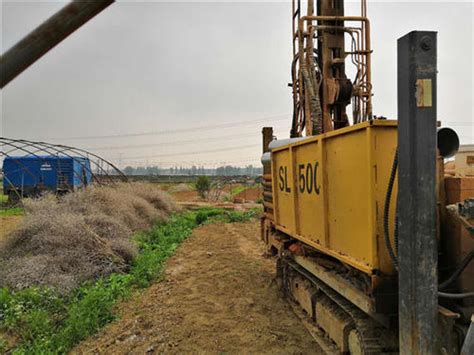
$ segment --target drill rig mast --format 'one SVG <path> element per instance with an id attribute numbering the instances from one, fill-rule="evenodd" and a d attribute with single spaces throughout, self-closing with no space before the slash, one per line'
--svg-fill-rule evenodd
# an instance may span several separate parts
<path id="1" fill-rule="evenodd" d="M 372 103 L 370 29 L 370 23 L 366 16 L 366 1 L 362 0 L 361 11 L 361 16 L 344 17 L 344 0 L 316 0 L 317 13 L 315 16 L 315 0 L 308 0 L 307 15 L 302 16 L 301 9 L 301 0 L 292 0 L 293 22 L 293 57 L 292 66 L 293 110 L 293 120 L 290 134 L 292 138 L 320 134 L 349 125 L 349 118 L 346 112 L 348 106 L 352 101 L 352 123 L 357 123 L 369 120 L 372 116 Z M 349 56 L 356 72 L 353 82 L 347 77 L 345 61 Z M 345 45 L 346 35 L 350 40 L 350 50 L 346 50 Z M 346 25 L 355 22 L 354 26 Z"/>

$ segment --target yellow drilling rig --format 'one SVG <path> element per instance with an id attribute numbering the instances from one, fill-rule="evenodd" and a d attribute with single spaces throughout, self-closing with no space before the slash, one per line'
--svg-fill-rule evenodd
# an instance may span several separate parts
<path id="1" fill-rule="evenodd" d="M 276 256 L 277 280 L 284 293 L 301 310 L 301 316 L 325 351 L 332 353 L 372 354 L 389 353 L 418 354 L 474 354 L 474 329 L 472 317 L 474 309 L 474 246 L 473 231 L 474 203 L 472 189 L 474 178 L 466 178 L 459 183 L 457 200 L 446 188 L 447 180 L 443 171 L 444 159 L 453 156 L 459 148 L 459 140 L 454 130 L 439 127 L 436 110 L 437 68 L 437 33 L 427 31 L 413 31 L 398 40 L 398 118 L 394 120 L 373 116 L 372 101 L 370 24 L 365 0 L 361 0 L 361 13 L 357 16 L 345 16 L 343 0 L 309 0 L 304 14 L 299 0 L 292 0 L 293 59 L 291 65 L 293 100 L 293 118 L 289 139 L 275 139 L 270 126 L 263 129 L 263 183 L 264 215 L 261 222 L 261 234 L 269 253 Z"/>

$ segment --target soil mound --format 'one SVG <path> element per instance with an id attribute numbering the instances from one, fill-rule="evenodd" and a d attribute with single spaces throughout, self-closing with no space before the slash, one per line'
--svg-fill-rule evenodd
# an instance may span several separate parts
<path id="1" fill-rule="evenodd" d="M 261 188 L 257 187 L 253 188 L 248 188 L 234 196 L 234 199 L 240 201 L 250 201 L 254 202 L 261 198 L 262 196 L 262 192 Z"/>

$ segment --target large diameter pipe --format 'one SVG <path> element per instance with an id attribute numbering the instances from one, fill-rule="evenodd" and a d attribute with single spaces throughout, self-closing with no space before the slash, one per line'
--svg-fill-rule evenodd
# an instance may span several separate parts
<path id="1" fill-rule="evenodd" d="M 267 166 L 269 166 L 271 163 L 271 152 L 265 152 L 261 157 L 261 161 L 262 165 Z"/>
<path id="2" fill-rule="evenodd" d="M 116 0 L 96 0 L 92 1 L 78 0 L 74 0 L 48 19 L 7 51 L 0 58 L 0 88 L 4 88 L 7 84 L 50 50 L 76 30 L 115 1 Z"/>
<path id="3" fill-rule="evenodd" d="M 308 136 L 304 137 L 300 137 L 281 139 L 277 140 L 277 139 L 272 140 L 268 146 L 270 151 L 286 145 L 302 141 L 313 138 L 311 136 Z"/>
<path id="4" fill-rule="evenodd" d="M 458 151 L 460 146 L 460 142 L 459 137 L 456 132 L 452 129 L 448 127 L 438 128 L 437 135 L 437 147 L 441 156 L 444 158 L 449 158 L 454 156 Z"/>

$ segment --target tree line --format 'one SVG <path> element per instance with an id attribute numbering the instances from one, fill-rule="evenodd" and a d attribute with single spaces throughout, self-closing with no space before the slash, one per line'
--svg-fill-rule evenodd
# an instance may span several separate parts
<path id="1" fill-rule="evenodd" d="M 148 167 L 140 166 L 136 167 L 128 166 L 123 169 L 124 174 L 129 175 L 198 175 L 221 176 L 231 176 L 242 175 L 257 176 L 262 174 L 262 168 L 251 165 L 240 167 L 227 165 L 214 168 L 207 168 L 202 166 L 180 167 L 162 168 L 158 166 L 146 166 Z"/>

